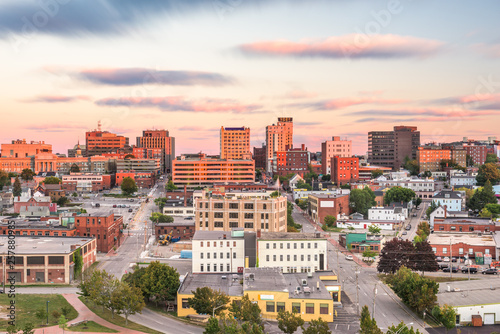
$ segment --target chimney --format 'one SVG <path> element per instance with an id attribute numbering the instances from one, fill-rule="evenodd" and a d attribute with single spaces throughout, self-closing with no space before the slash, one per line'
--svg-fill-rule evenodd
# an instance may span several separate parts
<path id="1" fill-rule="evenodd" d="M 184 207 L 188 206 L 187 205 L 187 187 L 188 186 L 184 185 Z"/>
<path id="2" fill-rule="evenodd" d="M 223 234 L 223 239 L 226 240 L 226 234 Z"/>
<path id="3" fill-rule="evenodd" d="M 261 238 L 261 231 L 259 228 L 257 231 L 257 236 L 256 234 L 257 238 Z"/>
<path id="4" fill-rule="evenodd" d="M 447 216 L 447 205 L 444 205 L 444 217 L 446 220 Z"/>

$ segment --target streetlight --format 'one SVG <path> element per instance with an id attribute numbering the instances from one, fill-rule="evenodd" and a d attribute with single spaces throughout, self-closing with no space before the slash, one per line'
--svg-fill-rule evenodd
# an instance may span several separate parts
<path id="1" fill-rule="evenodd" d="M 215 310 L 219 309 L 220 308 L 225 306 L 225 304 L 224 304 L 222 305 L 221 305 L 217 307 L 216 306 L 213 310 L 213 316 L 211 317 L 215 317 Z"/>
<path id="2" fill-rule="evenodd" d="M 49 319 L 48 306 L 50 301 L 48 299 L 46 302 L 46 308 L 47 322 L 47 326 L 49 323 Z"/>

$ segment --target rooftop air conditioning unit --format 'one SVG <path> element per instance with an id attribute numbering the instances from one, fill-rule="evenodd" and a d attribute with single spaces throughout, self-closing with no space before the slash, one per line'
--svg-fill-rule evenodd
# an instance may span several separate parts
<path id="1" fill-rule="evenodd" d="M 307 280 L 306 279 L 302 279 L 302 286 L 307 286 Z"/>

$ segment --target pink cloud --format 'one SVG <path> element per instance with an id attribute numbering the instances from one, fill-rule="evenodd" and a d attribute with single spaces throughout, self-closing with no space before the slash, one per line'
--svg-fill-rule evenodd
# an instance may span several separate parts
<path id="1" fill-rule="evenodd" d="M 330 37 L 323 40 L 305 40 L 298 42 L 294 42 L 286 40 L 264 41 L 245 44 L 238 46 L 243 53 L 250 55 L 287 56 L 292 57 L 349 58 L 368 58 L 383 59 L 394 58 L 425 57 L 437 53 L 445 43 L 439 41 L 409 36 L 404 36 L 389 34 L 384 35 L 376 34 L 371 35 L 361 34 L 349 34 L 347 35 Z"/>
<path id="2" fill-rule="evenodd" d="M 496 58 L 500 58 L 500 45 L 499 43 L 495 44 L 491 44 L 479 43 L 471 46 L 473 50 L 482 54 L 488 57 Z"/>
<path id="3" fill-rule="evenodd" d="M 407 102 L 406 100 L 388 99 L 377 98 L 371 97 L 356 97 L 352 98 L 342 98 L 306 103 L 299 103 L 287 105 L 291 107 L 306 108 L 311 108 L 317 110 L 335 110 L 345 108 L 352 106 L 364 104 L 399 104 Z"/>
<path id="4" fill-rule="evenodd" d="M 112 98 L 107 98 L 101 99 L 95 102 L 98 106 L 112 106 L 117 107 L 121 106 L 130 107 L 157 108 L 163 111 L 197 112 L 208 112 L 212 113 L 223 112 L 244 113 L 249 112 L 255 112 L 263 106 L 252 104 L 243 104 L 231 99 L 215 99 L 205 98 L 194 100 L 187 99 L 186 97 L 176 96 L 171 97 L 134 97 Z"/>
<path id="5" fill-rule="evenodd" d="M 41 95 L 33 98 L 24 100 L 24 102 L 33 103 L 63 103 L 79 101 L 79 100 L 90 101 L 90 97 L 88 96 L 81 95 L 75 96 L 70 96 L 50 95 Z"/>

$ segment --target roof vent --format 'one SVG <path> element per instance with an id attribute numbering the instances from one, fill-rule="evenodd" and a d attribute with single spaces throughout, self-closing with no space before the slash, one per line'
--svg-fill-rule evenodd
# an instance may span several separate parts
<path id="1" fill-rule="evenodd" d="M 227 276 L 221 276 L 221 279 L 227 279 Z"/>

